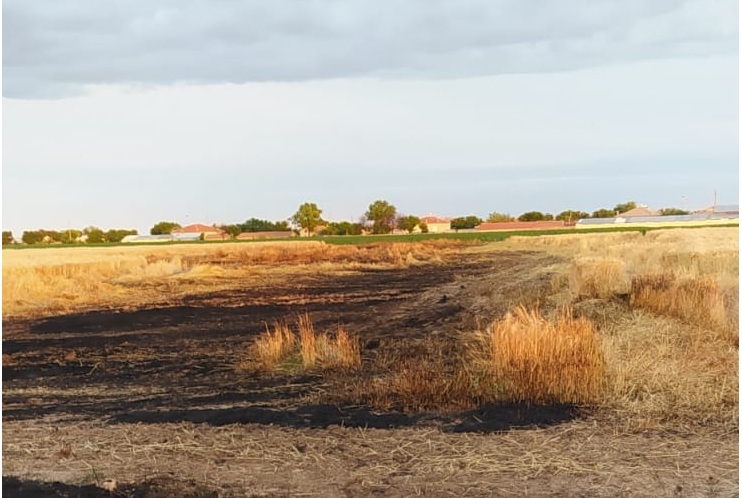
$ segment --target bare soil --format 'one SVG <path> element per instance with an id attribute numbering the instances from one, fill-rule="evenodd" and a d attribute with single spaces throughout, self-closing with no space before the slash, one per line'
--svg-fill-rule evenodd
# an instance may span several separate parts
<path id="1" fill-rule="evenodd" d="M 377 355 L 400 358 L 424 355 L 443 346 L 454 356 L 461 335 L 521 302 L 547 305 L 551 279 L 548 268 L 559 260 L 543 253 L 473 250 L 436 264 L 341 273 L 301 271 L 291 278 L 216 292 L 187 295 L 158 308 L 106 311 L 3 322 L 3 494 L 7 496 L 502 496 L 734 496 L 738 491 L 738 435 L 711 427 L 691 432 L 678 428 L 649 433 L 621 432 L 620 420 L 576 406 L 488 406 L 452 413 L 417 413 L 401 410 L 378 411 L 368 406 L 337 402 L 337 393 L 372 374 Z M 288 319 L 308 311 L 318 331 L 342 324 L 362 338 L 364 368 L 359 373 L 246 373 L 237 369 L 252 339 L 274 321 Z M 99 487 L 105 479 L 117 479 L 119 487 L 112 493 Z"/>

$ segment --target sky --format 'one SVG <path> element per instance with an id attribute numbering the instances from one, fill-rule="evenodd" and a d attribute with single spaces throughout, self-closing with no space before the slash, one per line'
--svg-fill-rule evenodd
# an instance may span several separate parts
<path id="1" fill-rule="evenodd" d="M 606 0 L 553 2 L 544 0 L 291 0 L 55 1 L 4 0 L 2 24 L 2 216 L 3 230 L 60 229 L 69 227 L 134 228 L 143 233 L 161 219 L 187 223 L 237 223 L 252 217 L 285 221 L 305 202 L 316 202 L 327 220 L 357 220 L 374 200 L 387 199 L 403 214 L 485 217 L 491 212 L 594 210 L 630 200 L 654 207 L 702 208 L 714 203 L 737 204 L 739 196 L 739 14 L 736 0 Z"/>

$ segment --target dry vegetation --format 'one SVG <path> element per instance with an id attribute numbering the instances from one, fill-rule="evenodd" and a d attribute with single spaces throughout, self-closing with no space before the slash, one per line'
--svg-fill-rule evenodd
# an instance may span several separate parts
<path id="1" fill-rule="evenodd" d="M 558 306 L 573 305 L 577 313 L 592 318 L 598 326 L 606 368 L 605 392 L 598 405 L 614 415 L 622 427 L 632 430 L 690 424 L 718 424 L 736 430 L 739 416 L 739 373 L 738 368 L 739 314 L 739 270 L 738 229 L 714 228 L 649 232 L 645 237 L 638 233 L 593 234 L 538 237 L 534 239 L 515 238 L 504 244 L 509 247 L 536 247 L 569 257 L 571 264 L 553 268 L 553 303 Z"/>
<path id="2" fill-rule="evenodd" d="M 497 390 L 494 401 L 524 402 L 530 404 L 575 403 L 587 403 L 599 399 L 603 385 L 604 362 L 599 340 L 592 322 L 584 318 L 573 318 L 569 309 L 553 321 L 547 320 L 537 311 L 519 307 L 512 313 L 490 325 L 486 330 L 477 332 L 471 348 L 472 360 L 471 368 L 493 378 Z"/>
<path id="3" fill-rule="evenodd" d="M 257 369 L 264 371 L 271 371 L 280 367 L 293 366 L 292 357 L 299 356 L 301 368 L 308 369 L 318 368 L 322 370 L 338 369 L 343 370 L 351 370 L 359 367 L 361 363 L 360 344 L 358 338 L 349 334 L 343 327 L 338 327 L 337 332 L 332 335 L 326 332 L 317 335 L 309 314 L 302 314 L 297 319 L 298 336 L 286 323 L 275 323 L 272 332 L 268 327 L 265 333 L 255 339 L 250 348 L 248 358 L 238 362 L 237 371 L 251 371 Z"/>
<path id="4" fill-rule="evenodd" d="M 367 268 L 401 268 L 423 263 L 436 263 L 463 243 L 455 241 L 436 240 L 423 243 L 401 243 L 340 246 L 311 241 L 273 242 L 233 244 L 201 244 L 160 247 L 58 248 L 3 251 L 3 318 L 46 315 L 114 307 L 119 307 L 124 303 L 130 307 L 148 307 L 162 305 L 185 294 L 219 290 L 254 284 L 270 279 L 289 278 L 284 272 L 332 272 L 355 271 Z"/>

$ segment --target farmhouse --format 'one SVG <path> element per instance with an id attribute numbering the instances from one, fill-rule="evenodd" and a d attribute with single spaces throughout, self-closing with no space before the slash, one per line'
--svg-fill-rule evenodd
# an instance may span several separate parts
<path id="1" fill-rule="evenodd" d="M 193 224 L 178 228 L 171 230 L 171 235 L 186 234 L 203 234 L 206 240 L 208 234 L 209 237 L 217 236 L 217 240 L 223 238 L 228 240 L 229 235 L 223 230 L 215 226 L 210 226 L 202 224 Z"/>
<path id="2" fill-rule="evenodd" d="M 425 223 L 427 225 L 429 233 L 436 233 L 451 232 L 452 230 L 450 226 L 451 218 L 443 218 L 430 215 L 429 216 L 421 217 L 421 223 Z"/>
<path id="3" fill-rule="evenodd" d="M 658 211 L 652 210 L 645 205 L 640 205 L 635 208 L 620 214 L 616 217 L 625 218 L 635 217 L 654 216 L 658 216 L 662 214 Z"/>

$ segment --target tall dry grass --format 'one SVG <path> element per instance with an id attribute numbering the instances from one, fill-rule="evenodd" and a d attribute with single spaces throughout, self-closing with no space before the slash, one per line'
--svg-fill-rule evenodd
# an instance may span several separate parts
<path id="1" fill-rule="evenodd" d="M 678 277 L 669 272 L 638 275 L 631 280 L 630 304 L 660 314 L 677 317 L 691 323 L 719 330 L 727 330 L 729 325 L 722 293 L 719 285 L 716 280 L 709 276 L 693 276 Z"/>
<path id="2" fill-rule="evenodd" d="M 286 324 L 275 323 L 272 332 L 266 325 L 266 331 L 254 341 L 251 347 L 251 354 L 257 364 L 259 369 L 266 371 L 272 371 L 280 362 L 293 353 L 296 347 L 296 337 Z"/>
<path id="3" fill-rule="evenodd" d="M 349 371 L 361 367 L 361 357 L 360 342 L 357 336 L 352 336 L 344 327 L 339 327 L 334 335 L 326 332 L 318 334 L 315 330 L 309 314 L 302 314 L 297 317 L 297 334 L 287 324 L 275 324 L 273 331 L 267 330 L 252 343 L 249 352 L 255 366 L 261 371 L 271 371 L 276 369 L 283 360 L 298 354 L 301 362 L 301 367 L 308 370 L 316 368 L 323 370 L 338 370 Z M 250 363 L 241 359 L 237 366 L 237 370 L 252 370 Z"/>
<path id="4" fill-rule="evenodd" d="M 614 296 L 628 296 L 632 306 L 701 326 L 712 328 L 727 336 L 731 342 L 738 343 L 738 305 L 739 271 L 738 228 L 704 228 L 688 230 L 669 230 L 650 232 L 645 237 L 637 233 L 591 234 L 559 237 L 553 236 L 534 241 L 535 246 L 570 256 L 571 264 L 553 277 L 553 288 L 567 287 L 570 291 L 560 304 L 568 304 L 585 299 L 608 299 Z"/>
<path id="5" fill-rule="evenodd" d="M 579 297 L 606 299 L 619 292 L 625 292 L 627 281 L 625 263 L 618 258 L 604 258 L 588 257 L 586 258 L 575 258 L 572 262 L 572 266 L 569 275 L 570 288 L 574 294 Z"/>
<path id="6" fill-rule="evenodd" d="M 605 409 L 601 413 L 614 415 L 617 430 L 639 431 L 713 424 L 733 431 L 738 429 L 739 411 L 739 230 L 735 228 L 704 228 L 689 230 L 667 230 L 638 234 L 596 234 L 553 237 L 531 243 L 528 248 L 538 247 L 565 257 L 567 262 L 555 267 L 557 287 L 570 290 L 568 299 L 557 302 L 585 305 L 590 314 L 604 317 L 600 322 L 600 344 L 605 360 L 606 378 L 604 395 L 597 404 Z M 607 259 L 623 262 L 623 282 L 617 286 L 615 276 L 600 268 Z M 624 292 L 627 299 L 608 299 Z M 574 282 L 587 282 L 581 287 Z M 580 264 L 593 268 L 578 268 Z"/>
<path id="7" fill-rule="evenodd" d="M 305 368 L 313 368 L 317 362 L 317 337 L 310 318 L 308 314 L 299 315 L 298 321 L 299 337 L 300 350 L 302 361 Z"/>
<path id="8" fill-rule="evenodd" d="M 473 369 L 491 375 L 496 387 L 498 400 L 536 404 L 565 403 L 587 403 L 600 398 L 605 366 L 599 338 L 592 323 L 584 318 L 573 318 L 569 312 L 565 312 L 555 320 L 551 321 L 543 317 L 538 310 L 529 310 L 521 306 L 501 319 L 494 322 L 485 330 L 476 333 L 470 347 Z"/>

